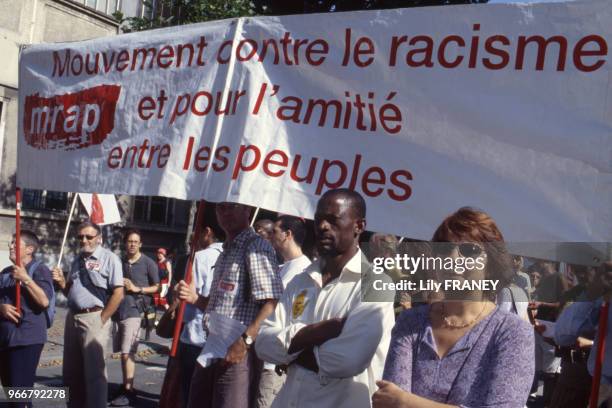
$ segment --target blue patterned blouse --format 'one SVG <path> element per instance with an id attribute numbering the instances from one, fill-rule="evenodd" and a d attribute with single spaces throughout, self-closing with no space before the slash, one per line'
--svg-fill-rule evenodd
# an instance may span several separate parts
<path id="1" fill-rule="evenodd" d="M 390 347 L 386 361 L 383 378 L 396 384 L 404 390 L 428 399 L 443 403 L 470 408 L 494 407 L 499 408 L 521 408 L 525 406 L 533 380 L 535 365 L 533 329 L 530 324 L 515 315 L 496 309 L 478 323 L 457 342 L 441 360 L 438 355 L 429 316 L 430 306 L 426 305 L 405 311 L 399 318 L 393 330 Z"/>

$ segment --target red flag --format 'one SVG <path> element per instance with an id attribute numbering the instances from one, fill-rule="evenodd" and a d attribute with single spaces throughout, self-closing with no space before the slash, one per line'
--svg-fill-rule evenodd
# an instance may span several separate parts
<path id="1" fill-rule="evenodd" d="M 92 199 L 92 204 L 90 218 L 93 223 L 98 224 L 102 224 L 104 221 L 104 212 L 102 204 L 97 194 L 93 192 Z"/>
<path id="2" fill-rule="evenodd" d="M 121 222 L 121 217 L 115 196 L 111 194 L 100 194 L 94 193 L 90 194 L 86 193 L 79 193 L 79 197 L 89 216 L 91 221 L 99 225 L 106 225 Z"/>

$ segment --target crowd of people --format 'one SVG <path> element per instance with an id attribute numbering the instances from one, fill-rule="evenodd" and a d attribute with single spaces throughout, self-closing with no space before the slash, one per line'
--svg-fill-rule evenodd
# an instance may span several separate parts
<path id="1" fill-rule="evenodd" d="M 480 407 L 523 408 L 543 384 L 542 407 L 587 407 L 596 360 L 601 305 L 612 291 L 612 261 L 603 262 L 597 267 L 572 265 L 570 274 L 563 274 L 552 261 L 532 260 L 527 268 L 523 258 L 509 254 L 502 234 L 492 218 L 481 210 L 464 207 L 445 218 L 433 233 L 431 243 L 403 242 L 391 235 L 373 234 L 366 247 L 359 240 L 367 229 L 365 200 L 356 192 L 338 188 L 321 195 L 314 217 L 314 253 L 308 258 L 304 250 L 308 224 L 301 218 L 285 215 L 250 226 L 252 207 L 228 202 L 207 205 L 195 238 L 193 259 L 173 266 L 162 247 L 154 260 L 142 253 L 142 236 L 138 230 L 125 231 L 123 259 L 102 246 L 100 226 L 87 221 L 75 228 L 80 251 L 69 270 L 47 268 L 35 255 L 41 243 L 33 232 L 22 229 L 19 242 L 12 241 L 10 255 L 14 264 L 0 272 L 0 375 L 3 387 L 32 387 L 48 328 L 53 320 L 56 290 L 61 290 L 68 300 L 64 340 L 63 381 L 70 391 L 69 407 L 137 406 L 134 358 L 149 311 L 157 306 L 164 313 L 156 329 L 171 328 L 181 301 L 186 304 L 176 357 L 170 357 L 160 395 L 160 407 L 263 408 L 420 407 Z M 386 275 L 372 274 L 372 256 L 421 251 L 450 260 L 479 258 L 478 266 L 460 270 L 443 268 L 410 273 L 399 268 L 389 268 Z M 373 278 L 388 283 L 410 280 L 461 283 L 443 291 L 424 289 L 378 293 Z M 121 359 L 123 383 L 117 394 L 109 397 L 105 359 L 110 338 Z M 612 403 L 612 352 L 604 355 L 599 392 L 600 407 Z M 494 290 L 485 290 L 471 282 L 498 281 Z M 21 283 L 21 305 L 16 307 L 15 282 Z M 20 245 L 21 266 L 17 266 L 15 245 Z M 186 265 L 191 265 L 192 279 L 185 279 Z M 31 403 L 13 403 L 21 408 Z"/>

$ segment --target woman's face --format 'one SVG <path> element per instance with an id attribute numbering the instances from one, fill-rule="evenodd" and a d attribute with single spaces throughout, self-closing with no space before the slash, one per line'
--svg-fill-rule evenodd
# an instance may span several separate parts
<path id="1" fill-rule="evenodd" d="M 438 273 L 438 279 L 441 281 L 452 281 L 449 283 L 445 283 L 445 288 L 462 288 L 458 290 L 447 291 L 447 295 L 456 298 L 473 298 L 469 294 L 473 292 L 464 286 L 466 281 L 481 281 L 487 278 L 487 254 L 484 247 L 481 243 L 467 242 L 462 242 L 458 243 L 434 243 L 434 252 L 436 260 L 436 269 Z"/>

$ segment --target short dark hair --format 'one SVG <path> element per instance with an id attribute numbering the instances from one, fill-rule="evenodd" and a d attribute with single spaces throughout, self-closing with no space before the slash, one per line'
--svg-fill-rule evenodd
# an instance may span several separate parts
<path id="1" fill-rule="evenodd" d="M 33 231 L 25 229 L 21 229 L 20 232 L 20 239 L 24 242 L 26 246 L 30 246 L 34 248 L 33 254 L 34 253 L 38 250 L 41 245 L 40 239 L 37 236 Z"/>
<path id="2" fill-rule="evenodd" d="M 321 202 L 335 196 L 341 196 L 347 199 L 351 203 L 351 207 L 354 211 L 357 218 L 366 218 L 366 203 L 363 197 L 357 192 L 353 190 L 346 188 L 339 188 L 337 189 L 332 189 L 325 192 L 320 198 L 319 202 Z"/>
<path id="3" fill-rule="evenodd" d="M 97 235 L 100 235 L 102 232 L 101 227 L 97 224 L 94 223 L 90 221 L 83 221 L 85 222 L 81 222 L 77 227 L 76 231 L 78 232 L 86 228 L 90 227 L 96 230 L 97 231 Z"/>
<path id="4" fill-rule="evenodd" d="M 301 248 L 305 240 L 306 235 L 306 231 L 305 222 L 300 218 L 288 215 L 282 215 L 276 220 L 280 222 L 279 227 L 284 231 L 291 231 L 295 241 Z"/>
<path id="5" fill-rule="evenodd" d="M 214 237 L 222 242 L 225 238 L 225 232 L 218 223 L 216 213 L 216 203 L 206 202 L 204 209 L 204 213 L 202 218 L 202 227 L 208 227 L 213 231 Z"/>
<path id="6" fill-rule="evenodd" d="M 132 229 L 127 229 L 124 233 L 123 237 L 123 241 L 125 242 L 128 240 L 129 236 L 135 234 L 139 236 L 139 240 L 140 238 L 142 241 L 142 236 L 141 231 L 137 229 L 131 228 Z"/>
<path id="7" fill-rule="evenodd" d="M 258 219 L 254 224 L 255 229 L 257 229 L 259 227 L 268 228 L 272 228 L 274 227 L 274 223 L 272 220 L 268 219 Z"/>

